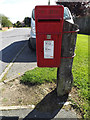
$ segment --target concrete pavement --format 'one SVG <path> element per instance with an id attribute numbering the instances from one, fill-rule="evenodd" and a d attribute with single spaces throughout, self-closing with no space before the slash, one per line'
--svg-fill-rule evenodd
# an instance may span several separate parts
<path id="1" fill-rule="evenodd" d="M 1 42 L 2 44 L 1 48 L 5 48 L 1 51 L 0 52 L 1 53 L 0 56 L 1 58 L 0 59 L 1 60 L 0 63 L 1 64 L 0 67 L 0 71 L 2 74 L 0 76 L 0 81 L 4 76 L 4 80 L 10 80 L 15 78 L 23 74 L 28 70 L 33 69 L 35 66 L 36 68 L 36 54 L 34 50 L 34 52 L 29 49 L 28 46 L 28 39 L 30 35 L 30 29 L 25 29 L 19 28 L 17 29 L 12 29 L 11 31 L 3 32 L 2 34 L 2 38 L 4 42 Z M 22 39 L 22 41 L 18 42 L 13 42 L 16 41 L 21 40 L 19 39 Z M 8 47 L 4 47 L 7 46 L 9 44 L 11 45 L 9 45 Z M 7 40 L 9 42 L 8 44 L 7 44 Z M 10 44 L 11 41 L 11 43 L 14 43 L 12 44 Z M 24 32 L 23 34 L 21 33 Z"/>
<path id="2" fill-rule="evenodd" d="M 30 31 L 29 27 L 28 29 L 22 28 L 24 29 L 20 28 L 22 29 L 14 29 L 10 31 L 1 32 L 0 35 L 0 76 L 2 73 L 9 64 L 11 61 L 12 63 L 12 61 L 17 54 L 21 49 L 27 42 L 30 36 Z"/>
<path id="3" fill-rule="evenodd" d="M 5 80 L 8 80 L 15 79 L 15 78 L 20 76 L 24 74 L 25 72 L 34 68 L 37 66 L 36 57 L 36 52 L 29 49 L 28 44 L 26 44 L 26 45 L 19 55 L 13 63 L 12 67 L 10 68 L 6 76 L 5 75 Z"/>
<path id="4" fill-rule="evenodd" d="M 53 117 L 53 115 L 47 112 L 45 113 L 42 112 L 37 110 L 34 110 L 34 113 L 33 110 L 34 109 L 30 109 L 28 108 L 26 109 L 22 109 L 12 110 L 6 111 L 2 111 L 2 115 L 0 113 L 0 116 L 4 117 L 3 116 L 4 116 L 8 118 L 8 120 L 10 120 L 11 117 L 12 119 L 13 120 L 13 119 L 18 120 L 20 119 L 25 120 L 40 119 L 44 120 L 43 119 L 53 120 L 57 118 L 61 119 L 65 119 L 63 118 L 67 119 L 66 118 L 70 120 L 71 119 L 77 120 L 78 119 L 76 114 L 75 111 L 70 112 L 72 111 L 66 111 L 65 109 L 61 109 L 57 114 L 57 115 Z"/>

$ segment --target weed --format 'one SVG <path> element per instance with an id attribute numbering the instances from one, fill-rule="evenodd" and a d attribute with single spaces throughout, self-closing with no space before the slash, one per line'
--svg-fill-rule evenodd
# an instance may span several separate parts
<path id="1" fill-rule="evenodd" d="M 22 99 L 19 99 L 18 102 L 21 103 L 22 101 Z"/>
<path id="2" fill-rule="evenodd" d="M 7 98 L 2 98 L 4 99 L 1 101 L 6 102 L 8 101 Z"/>
<path id="3" fill-rule="evenodd" d="M 6 91 L 5 90 L 5 88 L 2 88 L 2 92 Z"/>

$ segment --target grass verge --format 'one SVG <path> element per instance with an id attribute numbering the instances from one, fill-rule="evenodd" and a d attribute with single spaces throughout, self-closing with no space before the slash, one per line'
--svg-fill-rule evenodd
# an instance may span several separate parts
<path id="1" fill-rule="evenodd" d="M 77 39 L 76 49 L 75 54 L 76 52 L 76 57 L 74 58 L 73 67 L 72 72 L 73 70 L 74 82 L 74 86 L 77 87 L 79 96 L 80 96 L 82 103 L 82 104 L 78 105 L 83 109 L 84 115 L 84 117 L 87 118 L 89 114 L 89 108 L 90 110 L 89 105 L 89 98 L 90 100 L 89 96 L 89 92 L 88 90 L 89 86 L 88 88 L 89 83 L 88 78 L 88 37 L 89 37 L 88 35 L 84 35 L 78 34 Z"/>
<path id="2" fill-rule="evenodd" d="M 80 106 L 83 112 L 85 118 L 89 117 L 89 109 L 90 111 L 89 103 L 90 97 L 89 99 L 89 94 L 88 90 L 89 86 L 88 75 L 88 35 L 84 35 L 78 34 L 77 38 L 76 51 L 75 50 L 76 55 L 74 59 L 73 66 L 72 72 L 73 70 L 74 81 L 73 86 L 76 87 L 77 87 L 77 91 L 80 98 L 81 99 L 76 99 L 78 100 L 78 106 Z M 41 84 L 47 82 L 52 82 L 56 81 L 57 77 L 57 69 L 55 68 L 36 68 L 31 71 L 26 72 L 21 78 L 21 81 L 25 83 L 28 82 L 32 84 Z M 83 101 L 81 102 L 79 102 L 79 100 Z"/>
<path id="3" fill-rule="evenodd" d="M 21 77 L 21 81 L 25 83 L 29 83 L 28 82 L 32 84 L 41 84 L 47 82 L 55 82 L 56 80 L 56 75 L 57 77 L 56 72 L 57 74 L 56 70 L 57 72 L 57 68 L 38 68 L 38 67 L 34 69 L 25 73 L 24 76 Z"/>

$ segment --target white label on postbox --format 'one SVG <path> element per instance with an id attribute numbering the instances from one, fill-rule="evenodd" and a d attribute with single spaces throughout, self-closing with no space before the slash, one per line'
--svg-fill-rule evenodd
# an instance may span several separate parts
<path id="1" fill-rule="evenodd" d="M 47 59 L 53 59 L 54 57 L 54 41 L 51 40 L 47 41 L 45 39 L 44 44 L 44 58 Z"/>

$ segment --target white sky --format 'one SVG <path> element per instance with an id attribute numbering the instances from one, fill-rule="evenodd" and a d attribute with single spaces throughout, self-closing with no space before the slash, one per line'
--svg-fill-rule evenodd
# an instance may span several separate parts
<path id="1" fill-rule="evenodd" d="M 25 17 L 31 17 L 31 13 L 33 8 L 35 7 L 33 6 L 40 5 L 48 5 L 48 0 L 0 0 L 0 13 L 5 15 L 6 16 L 14 23 L 19 20 L 19 21 L 23 21 Z M 51 2 L 51 4 L 55 4 L 55 0 L 50 0 Z"/>

